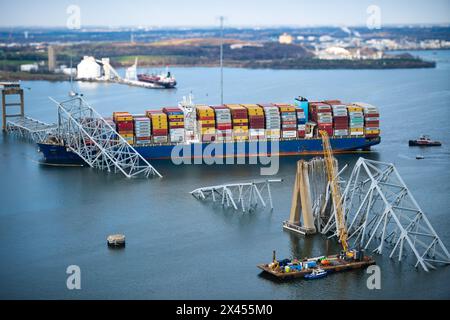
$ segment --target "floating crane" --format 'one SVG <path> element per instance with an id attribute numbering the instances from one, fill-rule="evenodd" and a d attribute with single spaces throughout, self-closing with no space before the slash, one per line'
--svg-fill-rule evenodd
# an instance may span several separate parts
<path id="1" fill-rule="evenodd" d="M 336 222 L 336 226 L 339 240 L 343 249 L 344 253 L 348 253 L 348 234 L 345 222 L 345 218 L 344 213 L 342 206 L 341 200 L 342 198 L 338 181 L 338 172 L 336 167 L 330 142 L 329 137 L 326 131 L 319 131 L 322 138 L 322 141 L 327 174 L 330 185 Z"/>

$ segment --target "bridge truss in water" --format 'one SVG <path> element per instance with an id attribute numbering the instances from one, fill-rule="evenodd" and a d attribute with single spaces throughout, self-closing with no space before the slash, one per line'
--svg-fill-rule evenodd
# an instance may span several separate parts
<path id="1" fill-rule="evenodd" d="M 50 98 L 58 106 L 58 122 L 56 132 L 57 138 L 65 143 L 66 147 L 83 159 L 90 167 L 108 171 L 109 172 L 120 172 L 129 178 L 133 177 L 142 176 L 149 177 L 150 175 L 162 177 L 158 171 L 144 158 L 122 137 L 117 132 L 104 118 L 81 97 L 76 97 L 66 101 L 60 102 Z"/>
<path id="2" fill-rule="evenodd" d="M 18 117 L 13 117 L 6 121 L 6 132 L 11 135 L 19 137 L 37 143 L 42 142 L 47 139 L 48 135 L 54 133 L 57 127 L 57 124 L 48 124 L 35 119 L 31 118 L 27 116 L 20 116 Z"/>
<path id="3" fill-rule="evenodd" d="M 414 198 L 393 164 L 371 160 L 363 158 L 359 158 L 351 174 L 341 198 L 342 204 L 345 211 L 345 216 L 348 232 L 348 239 L 352 241 L 354 246 L 368 249 L 370 245 L 375 247 L 374 252 L 380 254 L 384 252 L 386 246 L 390 247 L 389 258 L 397 257 L 400 262 L 408 249 L 413 252 L 416 261 L 415 267 L 421 266 L 424 270 L 435 269 L 435 264 L 450 264 L 450 254 L 430 223 L 427 217 Z M 333 237 L 337 235 L 334 211 L 322 231 L 325 234 L 331 232 Z"/>
<path id="4" fill-rule="evenodd" d="M 227 207 L 231 207 L 238 211 L 240 207 L 243 212 L 255 210 L 259 202 L 265 208 L 268 200 L 271 209 L 273 209 L 273 205 L 270 184 L 282 182 L 282 179 L 269 179 L 267 180 L 261 180 L 249 182 L 235 183 L 225 184 L 198 188 L 190 192 L 194 197 L 200 200 L 212 200 L 213 202 L 220 201 L 222 206 Z"/>

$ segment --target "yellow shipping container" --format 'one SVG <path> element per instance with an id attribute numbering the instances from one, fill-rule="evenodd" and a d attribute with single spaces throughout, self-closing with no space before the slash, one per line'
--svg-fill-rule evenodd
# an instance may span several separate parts
<path id="1" fill-rule="evenodd" d="M 208 124 L 215 124 L 215 120 L 198 120 L 199 124 L 203 125 Z"/>
<path id="2" fill-rule="evenodd" d="M 364 132 L 364 129 L 362 128 L 350 128 L 350 132 Z"/>
<path id="3" fill-rule="evenodd" d="M 365 130 L 365 134 L 380 134 L 380 130 Z"/>
<path id="4" fill-rule="evenodd" d="M 282 132 L 281 131 L 280 129 L 268 129 L 267 131 L 266 129 L 266 134 L 269 135 L 278 135 Z"/>
<path id="5" fill-rule="evenodd" d="M 184 115 L 168 115 L 168 118 L 171 119 L 183 119 L 184 117 Z"/>
<path id="6" fill-rule="evenodd" d="M 291 106 L 280 106 L 279 108 L 281 112 L 295 112 L 295 107 Z"/>
<path id="7" fill-rule="evenodd" d="M 169 126 L 184 126 L 184 121 L 180 121 L 182 122 L 169 122 Z"/>
<path id="8" fill-rule="evenodd" d="M 351 112 L 362 112 L 363 110 L 363 108 L 355 105 L 348 105 L 347 108 L 348 111 Z"/>
<path id="9" fill-rule="evenodd" d="M 127 133 L 125 134 L 121 133 L 120 135 L 124 138 L 133 138 L 134 134 L 133 136 L 133 133 Z"/>
<path id="10" fill-rule="evenodd" d="M 215 128 L 207 127 L 204 127 L 200 128 L 200 130 L 202 133 L 211 132 L 215 133 L 216 131 L 216 129 Z"/>
<path id="11" fill-rule="evenodd" d="M 226 104 L 225 106 L 229 108 L 230 109 L 245 109 L 242 105 L 236 104 Z"/>
<path id="12" fill-rule="evenodd" d="M 245 126 L 241 127 L 237 127 L 233 128 L 233 132 L 248 132 L 248 126 Z"/>
<path id="13" fill-rule="evenodd" d="M 160 126 L 166 126 L 166 127 L 168 126 L 168 122 L 164 122 L 154 121 L 153 123 L 152 121 L 152 125 L 153 127 Z"/>
<path id="14" fill-rule="evenodd" d="M 248 119 L 233 119 L 233 123 L 236 124 L 241 124 L 248 123 Z"/>

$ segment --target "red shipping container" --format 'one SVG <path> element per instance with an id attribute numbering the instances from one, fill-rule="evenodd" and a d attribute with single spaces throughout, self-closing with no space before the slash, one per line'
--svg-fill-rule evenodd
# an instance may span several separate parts
<path id="1" fill-rule="evenodd" d="M 228 124 L 217 124 L 216 128 L 219 130 L 228 130 L 232 129 L 232 124 L 230 123 Z"/>
<path id="2" fill-rule="evenodd" d="M 199 122 L 198 127 L 205 128 L 214 128 L 215 126 L 215 124 L 214 123 L 208 124 L 204 124 L 206 123 L 200 124 Z"/>
<path id="3" fill-rule="evenodd" d="M 321 102 L 331 105 L 340 105 L 343 103 L 339 100 L 325 100 Z"/>
<path id="4" fill-rule="evenodd" d="M 133 121 L 121 121 L 116 123 L 119 132 L 120 131 L 133 131 L 134 127 Z"/>
<path id="5" fill-rule="evenodd" d="M 298 129 L 297 134 L 299 138 L 304 138 L 305 136 L 305 130 L 299 130 Z"/>
<path id="6" fill-rule="evenodd" d="M 210 106 L 211 108 L 216 109 L 228 109 L 226 106 L 222 105 L 218 105 L 216 106 Z"/>
<path id="7" fill-rule="evenodd" d="M 167 136 L 168 134 L 168 129 L 153 129 L 153 135 L 156 136 Z"/>
<path id="8" fill-rule="evenodd" d="M 151 136 L 140 137 L 136 137 L 135 135 L 135 140 L 139 141 L 140 140 L 150 140 L 151 138 Z"/>
<path id="9" fill-rule="evenodd" d="M 161 110 L 164 110 L 162 111 L 166 113 L 169 112 L 182 112 L 182 110 L 180 108 L 176 107 L 165 107 Z"/>
<path id="10" fill-rule="evenodd" d="M 379 127 L 379 121 L 366 121 L 365 124 L 366 127 Z"/>

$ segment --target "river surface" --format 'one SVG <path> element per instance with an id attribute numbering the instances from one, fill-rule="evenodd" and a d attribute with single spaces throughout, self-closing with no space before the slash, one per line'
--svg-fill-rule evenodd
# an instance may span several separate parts
<path id="1" fill-rule="evenodd" d="M 161 179 L 127 179 L 120 175 L 107 174 L 83 167 L 57 167 L 40 164 L 36 146 L 2 134 L 0 138 L 0 298 L 7 299 L 303 299 L 393 299 L 407 298 L 434 299 L 450 298 L 450 268 L 442 267 L 428 273 L 417 269 L 408 261 L 399 262 L 388 258 L 387 254 L 374 256 L 381 269 L 381 290 L 369 290 L 366 285 L 368 274 L 363 270 L 332 275 L 320 280 L 279 283 L 261 275 L 256 265 L 270 260 L 275 248 L 279 258 L 294 256 L 315 256 L 340 250 L 336 243 L 318 235 L 306 239 L 281 230 L 282 221 L 288 219 L 297 157 L 282 157 L 277 177 L 285 181 L 272 187 L 274 211 L 266 209 L 244 214 L 198 201 L 188 193 L 197 187 L 260 178 L 259 165 L 194 165 L 176 166 L 166 161 L 152 162 L 165 178 Z M 381 113 L 382 143 L 364 157 L 394 163 L 401 175 L 444 243 L 450 248 L 450 53 L 446 51 L 413 52 L 438 62 L 436 69 L 388 70 L 266 70 L 224 69 L 224 98 L 227 103 L 292 102 L 294 97 L 300 95 L 313 99 L 339 98 L 345 101 L 364 101 L 378 106 Z M 103 115 L 109 115 L 114 111 L 142 112 L 147 109 L 176 105 L 182 97 L 192 92 L 197 103 L 217 104 L 219 100 L 219 68 L 171 68 L 179 83 L 177 90 L 152 90 L 115 84 L 75 83 L 75 89 L 83 93 L 88 102 Z M 66 99 L 69 85 L 63 82 L 27 81 L 22 84 L 25 89 L 26 113 L 38 119 L 55 122 L 57 107 L 47 98 Z M 424 133 L 443 142 L 442 147 L 421 150 L 408 147 L 408 140 Z M 81 270 L 81 290 L 68 290 L 66 286 L 66 267 L 77 264 Z M 124 250 L 109 250 L 106 245 L 106 237 L 113 233 L 124 233 L 128 239 Z M 338 155 L 339 165 L 349 164 L 351 168 L 361 154 Z M 425 155 L 425 160 L 416 160 L 417 154 Z"/>

